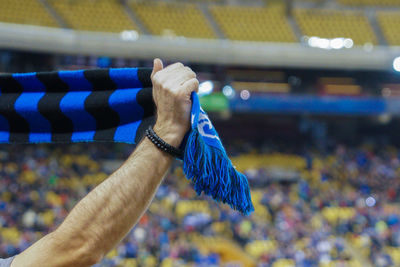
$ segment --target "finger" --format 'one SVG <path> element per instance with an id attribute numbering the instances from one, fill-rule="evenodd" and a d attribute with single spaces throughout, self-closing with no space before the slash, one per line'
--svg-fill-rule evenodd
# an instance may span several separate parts
<path id="1" fill-rule="evenodd" d="M 176 72 L 181 68 L 184 68 L 183 64 L 179 63 L 175 63 L 175 64 L 170 65 L 164 68 L 158 73 L 159 79 L 159 81 L 163 82 L 163 83 L 167 81 L 167 80 L 171 80 L 171 74 L 175 74 L 173 73 Z"/>
<path id="2" fill-rule="evenodd" d="M 181 87 L 185 92 L 186 94 L 190 95 L 192 91 L 198 92 L 199 86 L 199 81 L 195 78 L 193 78 L 183 83 Z"/>
<path id="3" fill-rule="evenodd" d="M 163 69 L 163 75 L 170 75 L 170 74 L 178 71 L 179 70 L 184 68 L 184 65 L 183 64 L 178 62 L 179 63 L 177 63 L 170 65 Z"/>
<path id="4" fill-rule="evenodd" d="M 153 78 L 154 75 L 159 71 L 163 69 L 163 64 L 161 60 L 162 59 L 156 58 L 155 58 L 153 62 L 153 70 L 151 74 L 151 78 Z"/>
<path id="5" fill-rule="evenodd" d="M 163 83 L 166 87 L 171 89 L 175 91 L 175 90 L 179 90 L 181 85 L 185 82 L 193 78 L 196 78 L 196 74 L 188 67 L 183 67 L 181 70 L 179 66 L 178 67 L 178 68 L 168 73 L 164 72 L 168 69 L 164 69 L 161 74 L 163 78 Z"/>
<path id="6" fill-rule="evenodd" d="M 179 86 L 183 84 L 187 81 L 191 79 L 196 78 L 196 75 L 190 68 L 186 67 L 185 69 L 181 70 L 180 71 L 176 73 L 176 75 L 173 80 L 173 83 Z"/>

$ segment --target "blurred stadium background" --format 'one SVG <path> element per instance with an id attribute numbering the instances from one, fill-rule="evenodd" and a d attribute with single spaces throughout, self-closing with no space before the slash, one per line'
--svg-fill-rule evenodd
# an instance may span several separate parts
<path id="1" fill-rule="evenodd" d="M 203 106 L 208 110 L 237 168 L 247 174 L 251 184 L 256 213 L 245 218 L 225 207 L 195 194 L 183 176 L 177 162 L 158 192 L 152 206 L 134 230 L 97 266 L 163 266 L 270 266 L 274 267 L 305 266 L 333 267 L 340 266 L 400 266 L 400 138 L 400 0 L 179 0 L 159 1 L 101 0 L 0 0 L 0 72 L 22 72 L 67 69 L 150 66 L 154 57 L 160 57 L 167 62 L 182 61 L 198 73 Z M 60 224 L 75 203 L 119 166 L 132 150 L 133 146 L 118 144 L 81 144 L 71 145 L 0 146 L 0 257 L 7 257 L 18 253 Z"/>

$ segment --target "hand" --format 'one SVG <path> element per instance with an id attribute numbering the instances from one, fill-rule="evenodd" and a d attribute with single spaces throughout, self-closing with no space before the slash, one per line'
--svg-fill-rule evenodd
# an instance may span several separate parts
<path id="1" fill-rule="evenodd" d="M 190 96 L 193 91 L 198 92 L 199 82 L 196 78 L 196 74 L 188 67 L 186 67 L 181 63 L 176 63 L 163 68 L 163 64 L 161 60 L 157 58 L 154 61 L 153 71 L 151 75 L 151 78 L 153 86 L 153 96 L 155 104 L 157 108 L 157 120 L 154 129 L 157 134 L 168 143 L 173 146 L 178 147 L 187 131 L 190 129 L 190 123 L 191 101 Z"/>

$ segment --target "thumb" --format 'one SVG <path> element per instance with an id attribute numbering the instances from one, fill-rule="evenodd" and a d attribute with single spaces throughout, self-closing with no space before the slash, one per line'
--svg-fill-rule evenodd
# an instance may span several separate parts
<path id="1" fill-rule="evenodd" d="M 159 71 L 163 69 L 163 65 L 162 61 L 158 58 L 156 58 L 155 60 L 154 58 L 153 65 L 153 70 L 151 74 L 151 78 L 153 78 L 154 75 Z"/>

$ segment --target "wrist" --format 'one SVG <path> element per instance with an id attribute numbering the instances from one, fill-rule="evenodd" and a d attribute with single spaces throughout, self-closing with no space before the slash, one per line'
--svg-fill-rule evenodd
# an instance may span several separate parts
<path id="1" fill-rule="evenodd" d="M 166 125 L 161 124 L 157 122 L 154 126 L 153 129 L 157 135 L 167 143 L 172 146 L 176 148 L 178 148 L 180 145 L 182 141 L 185 134 L 185 131 L 181 131 L 183 130 L 178 127 L 175 127 L 171 125 L 168 126 Z"/>

